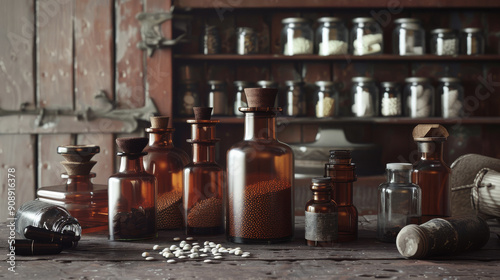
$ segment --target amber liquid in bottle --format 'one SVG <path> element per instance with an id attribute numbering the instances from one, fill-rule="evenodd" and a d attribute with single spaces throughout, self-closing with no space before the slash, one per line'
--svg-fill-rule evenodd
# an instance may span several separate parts
<path id="1" fill-rule="evenodd" d="M 434 218 L 445 218 L 451 216 L 451 205 L 450 196 L 449 177 L 451 170 L 447 167 L 442 158 L 444 139 L 441 141 L 417 142 L 418 147 L 421 154 L 420 160 L 414 164 L 414 170 L 412 176 L 413 183 L 420 186 L 422 195 L 422 217 L 421 222 L 424 223 Z"/>
<path id="2" fill-rule="evenodd" d="M 338 211 L 338 238 L 336 242 L 347 242 L 356 240 L 358 232 L 358 213 L 356 208 L 353 204 L 353 182 L 357 180 L 355 173 L 355 164 L 351 162 L 350 150 L 332 150 L 329 162 L 326 166 L 325 176 L 332 178 L 334 192 L 333 193 L 333 200 L 337 203 Z"/>

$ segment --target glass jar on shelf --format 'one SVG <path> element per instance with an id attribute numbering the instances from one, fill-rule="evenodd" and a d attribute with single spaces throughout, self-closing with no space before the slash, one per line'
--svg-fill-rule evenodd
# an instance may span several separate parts
<path id="1" fill-rule="evenodd" d="M 216 26 L 205 25 L 204 32 L 203 31 L 202 37 L 200 41 L 200 51 L 201 53 L 206 55 L 213 54 L 219 54 L 221 49 L 221 41 L 220 37 L 219 32 Z"/>
<path id="2" fill-rule="evenodd" d="M 286 87 L 285 92 L 285 105 L 283 111 L 283 116 L 301 116 L 305 114 L 306 104 L 305 106 L 305 101 L 304 82 L 290 80 L 285 82 Z"/>
<path id="3" fill-rule="evenodd" d="M 434 89 L 430 83 L 430 81 L 428 78 L 420 77 L 409 77 L 405 79 L 406 85 L 404 90 L 405 102 L 405 116 L 415 118 L 434 117 L 434 108 L 435 104 Z"/>
<path id="4" fill-rule="evenodd" d="M 402 115 L 402 95 L 399 84 L 395 82 L 382 82 L 381 85 L 382 90 L 381 99 L 381 116 L 386 117 L 393 117 Z"/>
<path id="5" fill-rule="evenodd" d="M 193 116 L 193 107 L 196 107 L 200 105 L 200 98 L 198 88 L 198 82 L 191 80 L 185 80 L 180 82 L 179 89 L 179 93 L 177 96 L 177 114 L 182 117 Z"/>
<path id="6" fill-rule="evenodd" d="M 234 81 L 234 85 L 236 89 L 234 97 L 234 104 L 233 108 L 235 117 L 236 116 L 241 116 L 245 115 L 243 113 L 239 111 L 239 108 L 243 107 L 247 107 L 247 102 L 246 97 L 244 93 L 244 89 L 250 86 L 250 83 L 246 81 Z"/>
<path id="7" fill-rule="evenodd" d="M 353 26 L 350 35 L 351 50 L 353 55 L 363 55 L 378 54 L 383 53 L 383 35 L 382 30 L 380 26 L 373 18 L 363 17 L 359 17 L 352 20 Z"/>
<path id="8" fill-rule="evenodd" d="M 461 84 L 459 79 L 454 77 L 443 77 L 438 79 L 439 83 L 437 88 L 437 92 L 441 99 L 441 116 L 444 118 L 454 118 L 463 117 L 463 110 L 464 90 Z"/>
<path id="9" fill-rule="evenodd" d="M 333 81 L 318 81 L 314 83 L 317 87 L 314 97 L 315 110 L 315 114 L 316 118 L 334 117 L 338 115 L 338 92 L 335 90 Z"/>
<path id="10" fill-rule="evenodd" d="M 283 27 L 281 33 L 281 46 L 282 54 L 290 56 L 296 55 L 309 54 L 313 54 L 313 32 L 307 20 L 303 18 L 293 17 L 289 18 L 286 18 L 282 20 Z"/>
<path id="11" fill-rule="evenodd" d="M 236 53 L 240 55 L 254 54 L 258 53 L 258 41 L 257 34 L 253 28 L 245 27 L 239 27 L 236 31 Z"/>
<path id="12" fill-rule="evenodd" d="M 420 20 L 412 18 L 401 18 L 396 20 L 395 19 L 396 26 L 393 32 L 393 50 L 394 54 L 401 55 L 421 55 L 425 54 L 425 30 L 422 28 Z"/>
<path id="13" fill-rule="evenodd" d="M 355 117 L 374 117 L 378 116 L 379 98 L 379 92 L 377 87 L 373 78 L 365 77 L 353 77 L 352 79 L 353 85 L 352 83 L 351 95 L 353 104 L 352 105 L 352 112 Z"/>
<path id="14" fill-rule="evenodd" d="M 332 17 L 322 17 L 317 20 L 319 25 L 316 31 L 316 49 L 319 55 L 324 56 L 335 55 L 348 54 L 348 31 L 344 23 L 340 18 Z"/>
<path id="15" fill-rule="evenodd" d="M 468 55 L 476 55 L 485 53 L 485 39 L 483 31 L 479 28 L 465 28 L 461 30 L 460 42 L 460 46 L 461 54 Z"/>
<path id="16" fill-rule="evenodd" d="M 431 44 L 430 42 L 431 53 L 437 55 L 457 55 L 458 53 L 459 42 L 456 33 L 451 29 L 442 28 L 438 29 L 433 29 L 431 32 Z"/>
<path id="17" fill-rule="evenodd" d="M 210 88 L 208 94 L 208 106 L 213 108 L 212 115 L 227 115 L 228 109 L 228 103 L 227 98 L 226 85 L 224 81 L 216 80 L 208 80 L 208 84 Z"/>

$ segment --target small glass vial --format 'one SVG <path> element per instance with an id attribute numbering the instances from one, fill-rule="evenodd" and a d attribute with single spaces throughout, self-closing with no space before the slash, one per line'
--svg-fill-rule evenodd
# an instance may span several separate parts
<path id="1" fill-rule="evenodd" d="M 313 178 L 310 188 L 313 193 L 313 198 L 306 203 L 305 210 L 305 236 L 307 246 L 324 247 L 333 246 L 338 237 L 338 218 L 337 205 L 331 197 L 332 187 L 332 181 L 330 177 L 320 177 L 318 178 Z"/>
<path id="2" fill-rule="evenodd" d="M 395 82 L 382 82 L 381 85 L 382 90 L 381 99 L 381 116 L 386 117 L 393 117 L 402 115 L 402 95 L 399 84 Z"/>
<path id="3" fill-rule="evenodd" d="M 355 117 L 374 117 L 378 116 L 379 98 L 379 92 L 374 80 L 374 79 L 367 77 L 353 77 L 352 80 L 353 83 L 351 91 L 352 99 L 353 102 L 352 107 L 352 112 Z"/>
<path id="4" fill-rule="evenodd" d="M 386 165 L 387 175 L 387 182 L 382 184 L 378 188 L 378 206 L 377 229 L 377 238 L 381 241 L 394 243 L 399 232 L 403 227 L 409 224 L 419 224 L 421 216 L 421 191 L 419 186 L 411 183 L 411 177 L 413 166 L 409 163 L 389 163 Z"/>
<path id="5" fill-rule="evenodd" d="M 459 42 L 456 33 L 451 29 L 440 28 L 442 29 L 433 29 L 431 32 L 431 41 L 430 45 L 431 49 L 431 53 L 437 55 L 457 55 L 458 53 Z"/>
<path id="6" fill-rule="evenodd" d="M 301 116 L 305 114 L 305 107 L 306 109 L 304 94 L 304 83 L 300 81 L 285 81 L 286 88 L 285 91 L 285 105 L 283 111 L 283 116 L 291 116 L 295 117 L 297 116 Z"/>
<path id="7" fill-rule="evenodd" d="M 281 33 L 281 44 L 282 54 L 290 56 L 297 55 L 309 54 L 313 54 L 313 49 L 314 44 L 313 37 L 313 32 L 309 24 L 306 19 L 302 18 L 293 17 L 291 18 L 286 18 L 282 20 L 283 27 Z"/>
<path id="8" fill-rule="evenodd" d="M 464 90 L 461 84 L 459 79 L 454 77 L 443 77 L 438 79 L 439 83 L 437 90 L 438 94 L 441 99 L 441 116 L 444 118 L 454 118 L 463 117 L 463 110 Z"/>
<path id="9" fill-rule="evenodd" d="M 236 50 L 237 54 L 241 55 L 254 54 L 258 53 L 258 40 L 256 32 L 252 28 L 246 27 L 238 27 L 236 33 L 237 38 L 236 43 L 237 41 Z"/>
<path id="10" fill-rule="evenodd" d="M 239 108 L 246 107 L 247 107 L 247 102 L 246 97 L 244 93 L 244 89 L 250 86 L 250 83 L 245 81 L 234 81 L 234 85 L 236 89 L 236 91 L 234 97 L 234 105 L 233 107 L 235 116 L 243 116 L 243 113 L 239 111 Z"/>
<path id="11" fill-rule="evenodd" d="M 339 55 L 348 54 L 348 31 L 344 23 L 340 18 L 332 17 L 322 17 L 317 20 L 319 24 L 316 33 L 316 47 L 317 51 L 320 56 Z"/>
<path id="12" fill-rule="evenodd" d="M 433 117 L 434 115 L 435 98 L 434 95 L 434 88 L 432 87 L 428 78 L 420 77 L 410 77 L 405 79 L 406 85 L 404 91 L 405 101 L 405 116 L 413 118 L 418 118 Z"/>
<path id="13" fill-rule="evenodd" d="M 200 98 L 198 90 L 198 82 L 190 80 L 185 80 L 180 83 L 179 88 L 179 93 L 177 99 L 177 114 L 180 116 L 193 116 L 193 107 L 200 106 Z"/>
<path id="14" fill-rule="evenodd" d="M 352 20 L 353 26 L 350 35 L 351 50 L 353 55 L 362 55 L 379 54 L 383 52 L 383 35 L 382 30 L 378 23 L 372 18 L 364 17 L 359 17 Z"/>
<path id="15" fill-rule="evenodd" d="M 314 97 L 315 110 L 315 114 L 316 118 L 321 118 L 337 116 L 338 108 L 337 109 L 338 103 L 338 93 L 334 87 L 334 83 L 330 81 L 318 81 L 314 83 L 317 87 Z"/>
<path id="16" fill-rule="evenodd" d="M 213 108 L 212 115 L 227 115 L 228 109 L 227 93 L 226 89 L 226 85 L 224 81 L 216 80 L 211 80 L 207 82 L 210 88 L 208 95 L 208 106 Z"/>
<path id="17" fill-rule="evenodd" d="M 479 28 L 465 28 L 461 30 L 460 45 L 461 54 L 468 55 L 479 55 L 485 53 L 485 39 L 483 31 Z"/>
<path id="18" fill-rule="evenodd" d="M 16 213 L 15 220 L 15 230 L 18 235 L 23 238 L 26 238 L 24 234 L 26 227 L 31 226 L 38 228 L 42 228 L 59 233 L 64 233 L 64 231 L 70 231 L 79 237 L 82 233 L 82 229 L 77 219 L 71 216 L 68 210 L 61 206 L 37 200 L 33 200 L 23 204 Z"/>
<path id="19" fill-rule="evenodd" d="M 109 239 L 119 241 L 140 240 L 154 238 L 157 236 L 156 217 L 157 180 L 153 174 L 147 173 L 144 169 L 143 157 L 148 153 L 142 151 L 148 143 L 148 138 L 139 137 L 135 138 L 117 138 L 116 142 L 122 151 L 116 154 L 121 157 L 119 172 L 111 176 L 108 181 L 109 217 Z"/>
<path id="20" fill-rule="evenodd" d="M 221 41 L 220 36 L 218 30 L 216 26 L 212 26 L 206 25 L 204 29 L 204 32 L 200 41 L 200 45 L 201 53 L 206 55 L 213 54 L 218 54 L 220 53 L 221 45 Z"/>
<path id="21" fill-rule="evenodd" d="M 425 30 L 422 28 L 420 20 L 412 18 L 401 18 L 396 20 L 395 19 L 396 26 L 393 32 L 393 50 L 394 54 L 401 55 L 421 55 L 425 54 Z"/>

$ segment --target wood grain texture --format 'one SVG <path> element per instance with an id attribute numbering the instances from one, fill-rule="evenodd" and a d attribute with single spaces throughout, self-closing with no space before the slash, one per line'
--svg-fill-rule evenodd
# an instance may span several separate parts
<path id="1" fill-rule="evenodd" d="M 57 147 L 60 146 L 72 144 L 72 138 L 70 134 L 55 134 L 53 135 L 39 135 L 38 138 L 38 176 L 37 189 L 41 187 L 58 185 L 66 183 L 66 179 L 61 178 L 61 174 L 66 172 L 65 168 L 59 163 L 65 159 L 57 153 Z"/>
<path id="2" fill-rule="evenodd" d="M 97 161 L 97 164 L 93 167 L 92 172 L 96 172 L 96 176 L 93 180 L 94 183 L 99 184 L 103 184 L 107 185 L 108 179 L 111 175 L 115 173 L 115 139 L 114 135 L 110 134 L 81 134 L 77 136 L 76 144 L 81 145 L 98 145 L 100 148 L 100 152 L 91 159 Z"/>

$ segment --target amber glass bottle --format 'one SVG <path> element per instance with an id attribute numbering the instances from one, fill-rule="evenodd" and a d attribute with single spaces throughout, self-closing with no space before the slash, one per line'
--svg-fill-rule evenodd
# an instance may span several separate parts
<path id="1" fill-rule="evenodd" d="M 420 159 L 414 165 L 414 170 L 412 176 L 413 183 L 419 185 L 421 189 L 422 197 L 421 203 L 422 207 L 422 222 L 424 223 L 434 218 L 445 218 L 451 216 L 451 208 L 449 178 L 451 171 L 449 167 L 443 162 L 443 146 L 449 134 L 443 126 L 436 124 L 427 124 L 423 125 L 417 125 L 413 131 L 413 138 L 417 144 L 420 155 Z"/>
<path id="2" fill-rule="evenodd" d="M 309 246 L 328 247 L 334 245 L 334 241 L 338 238 L 338 218 L 337 205 L 331 197 L 332 185 L 332 181 L 330 177 L 322 177 L 313 179 L 310 187 L 313 192 L 313 198 L 306 203 L 305 210 L 305 234 L 306 244 Z"/>
<path id="3" fill-rule="evenodd" d="M 148 142 L 148 138 L 117 138 L 116 142 L 123 152 L 118 153 L 121 158 L 119 172 L 111 176 L 108 181 L 109 187 L 108 191 L 109 207 L 109 239 L 119 241 L 149 239 L 157 236 L 156 223 L 156 207 L 157 181 L 154 175 L 148 173 L 144 170 L 143 161 L 143 156 L 147 154 L 142 151 Z"/>
<path id="4" fill-rule="evenodd" d="M 69 211 L 72 216 L 78 220 L 82 228 L 82 232 L 86 233 L 104 230 L 108 229 L 108 189 L 106 185 L 93 184 L 91 180 L 96 174 L 90 172 L 96 161 L 91 161 L 91 158 L 100 151 L 99 146 L 91 145 L 78 145 L 74 146 L 60 146 L 56 151 L 66 159 L 60 163 L 65 167 L 67 172 L 61 175 L 62 178 L 67 179 L 66 184 L 54 186 L 49 186 L 38 189 L 37 194 L 40 200 L 46 202 L 64 207 Z"/>
<path id="5" fill-rule="evenodd" d="M 202 107 L 194 107 L 195 120 L 186 121 L 192 125 L 192 138 L 187 140 L 192 146 L 192 162 L 185 167 L 183 172 L 184 176 L 184 192 L 183 203 L 186 234 L 191 235 L 212 235 L 224 233 L 224 202 L 223 197 L 224 175 L 224 171 L 215 161 L 215 143 L 220 140 L 215 137 L 215 125 L 220 121 L 216 120 L 210 120 L 212 108 Z"/>
<path id="6" fill-rule="evenodd" d="M 355 172 L 355 164 L 351 162 L 351 154 L 349 150 L 331 150 L 329 162 L 325 165 L 325 176 L 331 177 L 333 184 L 333 200 L 337 203 L 338 211 L 338 237 L 337 242 L 346 242 L 356 240 L 358 231 L 358 215 L 356 207 L 353 204 L 353 182 L 357 180 Z"/>
<path id="7" fill-rule="evenodd" d="M 183 227 L 182 194 L 183 193 L 182 172 L 183 168 L 190 162 L 189 156 L 182 150 L 173 146 L 172 135 L 175 129 L 168 127 L 169 117 L 157 116 L 150 118 L 152 127 L 145 130 L 149 133 L 149 145 L 143 150 L 148 153 L 144 158 L 145 171 L 156 176 L 158 184 L 157 211 L 157 229 L 175 229 Z"/>
<path id="8" fill-rule="evenodd" d="M 293 153 L 290 147 L 276 139 L 276 114 L 282 108 L 275 108 L 274 104 L 278 89 L 245 88 L 245 92 L 249 108 L 239 108 L 245 115 L 245 125 L 244 140 L 234 145 L 227 153 L 227 169 L 228 177 L 226 231 L 228 240 L 237 243 L 271 243 L 289 241 L 293 239 L 294 227 L 294 193 L 293 189 L 294 171 Z"/>

